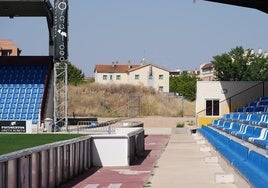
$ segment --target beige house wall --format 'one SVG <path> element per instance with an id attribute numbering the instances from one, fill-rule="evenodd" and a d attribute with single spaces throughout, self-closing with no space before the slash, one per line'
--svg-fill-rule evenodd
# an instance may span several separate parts
<path id="1" fill-rule="evenodd" d="M 128 82 L 128 77 L 127 73 L 95 73 L 95 82 L 103 84 L 111 83 L 122 84 L 127 84 Z M 102 78 L 106 75 L 107 76 L 107 80 L 105 80 Z M 117 81 L 117 76 L 120 76 L 120 79 L 118 80 Z"/>
<path id="2" fill-rule="evenodd" d="M 145 86 L 153 87 L 154 89 L 158 91 L 159 89 L 159 87 L 163 87 L 163 92 L 169 92 L 169 72 L 160 68 L 149 65 L 147 66 L 146 66 L 130 72 L 129 75 L 129 82 L 132 84 L 141 84 Z M 152 69 L 152 79 L 149 79 L 149 75 L 150 69 Z M 135 75 L 139 75 L 139 79 L 135 79 Z M 164 76 L 159 76 L 162 75 Z M 151 66 L 152 68 L 150 68 Z"/>
<path id="3" fill-rule="evenodd" d="M 99 73 L 95 72 L 95 82 L 105 84 L 109 83 L 122 84 L 128 84 L 141 85 L 145 86 L 152 87 L 158 91 L 159 91 L 159 87 L 163 87 L 163 92 L 169 92 L 169 71 L 150 65 L 146 66 L 144 66 L 140 68 L 138 68 L 128 73 Z M 151 80 L 149 78 L 150 67 L 152 67 L 152 70 L 153 76 Z M 116 80 L 116 78 L 117 74 L 118 75 L 122 76 L 120 80 Z M 103 80 L 103 79 L 104 74 L 105 75 L 107 76 L 107 80 Z M 138 75 L 138 80 L 136 76 L 136 75 Z M 159 76 L 162 75 L 164 76 Z"/>
<path id="4" fill-rule="evenodd" d="M 267 82 L 248 82 L 244 81 L 234 82 L 222 81 L 224 82 L 216 81 L 197 81 L 196 105 L 196 111 L 197 125 L 199 126 L 210 123 L 214 119 L 221 118 L 224 114 L 229 113 L 233 111 L 238 108 L 245 106 L 249 102 L 254 101 L 258 98 L 267 95 L 266 92 Z M 206 116 L 205 110 L 206 106 L 206 100 L 210 100 L 212 99 L 218 99 L 220 102 L 219 112 L 219 116 Z"/>

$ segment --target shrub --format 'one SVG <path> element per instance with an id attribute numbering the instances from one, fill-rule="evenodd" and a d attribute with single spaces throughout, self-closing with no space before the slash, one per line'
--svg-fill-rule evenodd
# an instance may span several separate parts
<path id="1" fill-rule="evenodd" d="M 181 108 L 182 102 L 180 98 L 173 97 L 167 96 L 162 93 L 157 92 L 152 88 L 145 87 L 140 85 L 118 84 L 104 84 L 92 83 L 88 82 L 83 84 L 75 86 L 73 85 L 69 85 L 68 90 L 68 114 L 72 115 L 74 111 L 76 116 L 91 117 L 127 117 L 132 110 L 137 111 L 138 115 L 143 116 L 161 115 L 162 116 L 181 116 Z M 186 100 L 183 101 L 184 111 L 184 116 L 193 116 L 195 107 L 194 106 L 194 102 L 190 102 Z M 130 102 L 130 97 L 136 97 L 140 99 L 135 101 Z"/>
<path id="2" fill-rule="evenodd" d="M 184 123 L 177 123 L 177 126 L 175 127 L 179 128 L 183 128 L 184 127 Z"/>

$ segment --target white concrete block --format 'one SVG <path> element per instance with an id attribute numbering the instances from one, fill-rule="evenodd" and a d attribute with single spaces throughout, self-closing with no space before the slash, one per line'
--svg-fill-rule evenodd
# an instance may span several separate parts
<path id="1" fill-rule="evenodd" d="M 202 140 L 204 138 L 200 136 L 195 136 L 194 139 L 197 140 Z"/>
<path id="2" fill-rule="evenodd" d="M 219 161 L 218 157 L 216 156 L 208 156 L 210 157 L 206 157 L 205 160 L 206 163 L 218 163 Z"/>
<path id="3" fill-rule="evenodd" d="M 202 147 L 200 147 L 200 151 L 203 152 L 207 152 L 211 151 L 211 148 L 206 146 Z"/>
<path id="4" fill-rule="evenodd" d="M 221 173 L 216 173 L 215 176 L 215 182 L 219 184 L 221 184 L 234 183 L 234 175 L 230 173 L 231 174 Z"/>
<path id="5" fill-rule="evenodd" d="M 122 184 L 120 183 L 116 184 L 111 184 L 106 188 L 120 188 Z"/>
<path id="6" fill-rule="evenodd" d="M 200 140 L 197 140 L 197 144 L 205 144 L 206 143 L 204 139 Z"/>
<path id="7" fill-rule="evenodd" d="M 193 137 L 198 136 L 200 135 L 197 133 L 193 133 L 192 136 L 195 136 Z"/>
<path id="8" fill-rule="evenodd" d="M 84 187 L 85 188 L 96 188 L 100 185 L 98 184 L 89 184 Z"/>

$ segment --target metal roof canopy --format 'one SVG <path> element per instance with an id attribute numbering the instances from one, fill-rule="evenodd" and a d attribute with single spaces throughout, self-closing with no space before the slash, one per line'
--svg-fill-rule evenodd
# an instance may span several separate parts
<path id="1" fill-rule="evenodd" d="M 53 42 L 53 8 L 49 0 L 0 0 L 0 17 L 8 17 L 12 18 L 17 17 L 46 17 L 48 26 L 49 34 L 49 42 L 50 50 L 52 50 Z M 50 55 L 52 55 L 52 52 L 50 52 Z"/>
<path id="2" fill-rule="evenodd" d="M 264 12 L 267 13 L 268 13 L 268 1 L 266 0 L 204 0 L 207 1 L 215 2 L 219 3 L 228 4 L 232 5 L 245 7 L 249 8 L 253 8 Z"/>
<path id="3" fill-rule="evenodd" d="M 45 17 L 52 18 L 53 16 L 53 8 L 49 0 L 0 0 L 0 16 L 11 17 L 11 18 L 17 16 L 26 16 L 41 17 Z"/>

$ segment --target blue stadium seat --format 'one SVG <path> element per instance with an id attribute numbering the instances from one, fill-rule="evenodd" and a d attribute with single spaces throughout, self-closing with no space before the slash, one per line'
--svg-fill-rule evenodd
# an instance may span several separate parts
<path id="1" fill-rule="evenodd" d="M 252 134 L 254 135 L 250 137 L 249 136 L 248 141 L 253 143 L 254 141 L 254 140 L 258 139 L 259 140 L 264 140 L 267 134 L 268 129 L 264 128 L 261 128 L 261 129 L 260 133 L 256 134 Z"/>
<path id="2" fill-rule="evenodd" d="M 22 113 L 20 119 L 25 120 L 26 120 L 26 114 L 24 113 Z"/>
<path id="3" fill-rule="evenodd" d="M 32 120 L 33 116 L 33 115 L 28 113 L 27 116 L 26 120 L 27 119 L 28 120 Z"/>
<path id="4" fill-rule="evenodd" d="M 268 150 L 268 137 L 266 132 L 266 137 L 265 135 L 264 139 L 256 139 L 253 141 L 254 145 L 255 145 L 264 149 Z"/>
<path id="5" fill-rule="evenodd" d="M 1 118 L 4 120 L 7 120 L 8 118 L 8 114 L 7 113 L 3 113 Z"/>
<path id="6" fill-rule="evenodd" d="M 240 129 L 240 124 L 236 122 L 232 122 L 230 127 L 223 130 L 226 132 L 230 134 L 232 133 L 230 132 L 238 132 Z"/>
<path id="7" fill-rule="evenodd" d="M 245 132 L 246 126 L 245 124 L 240 124 L 239 122 L 239 131 L 238 129 L 236 130 L 229 131 L 231 132 L 228 134 L 234 135 L 234 136 L 238 134 L 242 134 L 241 133 L 243 134 Z"/>
<path id="8" fill-rule="evenodd" d="M 245 132 L 247 133 L 243 135 L 242 138 L 244 140 L 248 141 L 248 138 L 251 137 L 255 137 L 255 138 L 259 137 L 260 133 L 261 133 L 262 129 L 261 127 L 255 127 L 254 125 L 252 133 L 249 128 L 249 131 Z"/>

